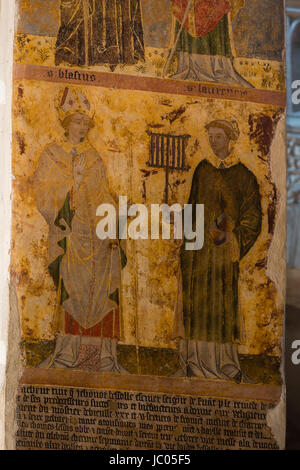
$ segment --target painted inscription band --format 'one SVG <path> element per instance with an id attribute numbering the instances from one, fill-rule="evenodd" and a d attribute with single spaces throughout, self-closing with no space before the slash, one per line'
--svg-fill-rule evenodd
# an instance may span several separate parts
<path id="1" fill-rule="evenodd" d="M 80 69 L 62 68 L 33 65 L 28 65 L 14 64 L 14 80 L 22 79 L 37 80 L 62 83 L 78 84 L 88 86 L 95 86 L 111 88 L 164 93 L 202 97 L 206 98 L 219 99 L 267 104 L 275 105 L 284 107 L 286 103 L 286 94 L 282 92 L 278 92 L 251 88 L 243 88 L 232 86 L 209 83 L 199 83 L 148 77 L 141 77 L 122 74 L 116 74 L 101 72 L 94 72 Z"/>
<path id="2" fill-rule="evenodd" d="M 45 385 L 71 387 L 82 387 L 83 383 L 85 388 L 124 391 L 130 391 L 150 393 L 155 391 L 161 393 L 170 393 L 179 395 L 204 396 L 219 398 L 225 397 L 230 399 L 254 400 L 275 403 L 279 402 L 282 392 L 281 386 L 277 385 L 268 385 L 236 384 L 229 382 L 218 380 L 202 380 L 192 379 L 178 380 L 177 378 L 163 377 L 143 376 L 142 381 L 140 376 L 132 375 L 128 376 L 116 374 L 96 373 L 91 374 L 89 371 L 80 371 L 45 369 L 39 369 L 27 368 L 23 372 L 19 385 Z"/>

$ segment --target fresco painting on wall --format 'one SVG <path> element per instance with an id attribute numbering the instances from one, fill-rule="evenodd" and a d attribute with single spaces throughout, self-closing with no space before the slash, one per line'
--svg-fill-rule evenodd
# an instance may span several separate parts
<path id="1" fill-rule="evenodd" d="M 252 360 L 261 364 L 250 380 L 266 380 L 262 368 L 274 371 L 266 378 L 272 382 L 279 380 L 281 320 L 282 300 L 268 274 L 267 248 L 272 241 L 271 210 L 274 204 L 274 183 L 269 172 L 271 142 L 282 110 L 266 105 L 232 102 L 229 109 L 209 99 L 191 99 L 179 95 L 170 97 L 156 93 L 120 90 L 117 95 L 103 88 L 29 82 L 20 80 L 16 90 L 16 143 L 20 158 L 15 161 L 16 175 L 28 168 L 23 178 L 28 192 L 19 195 L 30 211 L 38 235 L 34 243 L 26 226 L 16 252 L 15 276 L 26 268 L 29 277 L 20 287 L 25 346 L 28 364 L 44 367 L 92 367 L 102 371 L 101 347 L 105 353 L 113 371 L 136 373 L 143 362 L 143 373 L 170 375 L 184 373 L 193 375 L 183 358 L 183 340 L 207 341 L 213 344 L 231 344 L 231 353 L 223 352 L 226 357 L 236 358 L 239 350 L 247 378 Z M 186 251 L 182 240 L 160 240 L 142 239 L 121 242 L 97 239 L 96 228 L 100 218 L 95 214 L 100 203 L 113 202 L 117 208 L 119 196 L 126 196 L 130 202 L 145 204 L 151 213 L 151 205 L 166 202 L 165 170 L 162 165 L 151 168 L 151 135 L 157 135 L 157 128 L 161 134 L 176 137 L 190 135 L 186 142 L 184 171 L 175 165 L 168 173 L 168 204 L 205 203 L 205 242 L 201 251 Z M 92 346 L 91 361 L 86 362 L 82 350 Z M 271 128 L 270 142 L 261 148 L 261 140 Z M 150 367 L 139 357 L 146 354 L 154 357 Z M 42 99 L 47 115 L 37 113 Z M 32 267 L 38 261 L 43 278 Z M 69 348 L 69 357 L 62 360 L 64 348 Z M 16 201 L 20 182 L 17 177 L 15 190 Z M 264 328 L 258 318 L 269 318 Z M 32 282 L 36 287 L 35 295 L 30 295 Z M 28 156 L 28 164 L 24 166 L 24 155 Z M 170 144 L 169 155 L 171 161 L 173 150 Z"/>
<path id="2" fill-rule="evenodd" d="M 267 55 L 261 45 L 261 34 L 268 42 L 269 32 L 266 27 L 257 38 L 243 30 L 242 15 L 248 15 L 249 29 L 262 20 L 257 0 L 100 0 L 19 0 L 19 16 L 15 44 L 13 116 L 13 171 L 14 177 L 11 281 L 16 294 L 20 323 L 25 383 L 70 387 L 100 386 L 115 392 L 120 390 L 173 393 L 176 388 L 183 397 L 206 392 L 207 396 L 233 396 L 239 400 L 254 400 L 257 407 L 262 395 L 274 404 L 281 395 L 282 379 L 281 371 L 284 300 L 284 249 L 285 186 L 283 154 L 285 105 L 280 6 L 271 36 L 276 35 Z M 185 238 L 174 236 L 177 222 L 187 204 L 193 205 L 193 233 L 197 235 L 196 205 L 204 205 L 203 246 L 187 251 Z M 125 211 L 127 240 L 116 232 L 112 238 L 99 239 L 98 225 L 107 215 L 98 209 L 103 204 L 111 206 L 115 215 Z M 162 204 L 181 208 L 170 218 L 171 238 L 163 237 L 165 219 L 160 219 L 158 236 L 152 237 L 152 210 L 162 209 Z M 271 14 L 272 0 L 266 0 Z"/>
<path id="3" fill-rule="evenodd" d="M 136 0 L 103 2 L 102 0 L 51 0 L 47 5 L 39 0 L 35 0 L 29 3 L 24 0 L 19 0 L 19 9 L 22 14 L 19 23 L 16 41 L 15 59 L 17 63 L 33 63 L 43 65 L 80 66 L 96 70 L 147 77 L 147 76 L 191 81 L 214 82 L 240 86 L 279 90 L 284 89 L 284 66 L 282 58 L 282 52 L 284 45 L 284 29 L 279 17 L 277 22 L 272 12 L 279 15 L 283 7 L 277 0 L 267 0 L 261 8 L 256 1 L 244 0 Z M 249 34 L 243 31 L 246 18 Z M 37 22 L 34 13 L 38 11 L 41 17 Z M 263 31 L 268 31 L 268 37 Z"/>

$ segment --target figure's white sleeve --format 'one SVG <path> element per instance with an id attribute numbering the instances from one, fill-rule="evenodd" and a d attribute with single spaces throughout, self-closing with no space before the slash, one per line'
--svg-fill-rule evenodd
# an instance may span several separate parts
<path id="1" fill-rule="evenodd" d="M 48 148 L 42 154 L 40 158 L 35 172 L 34 181 L 34 189 L 35 191 L 37 208 L 49 225 L 53 224 L 60 210 L 63 206 L 70 188 L 66 182 L 62 174 L 57 167 L 52 159 Z"/>

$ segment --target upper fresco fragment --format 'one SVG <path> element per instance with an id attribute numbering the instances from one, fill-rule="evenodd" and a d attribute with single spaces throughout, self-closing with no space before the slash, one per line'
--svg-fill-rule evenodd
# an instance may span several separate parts
<path id="1" fill-rule="evenodd" d="M 283 4 L 281 0 L 267 0 L 263 2 L 256 0 L 91 0 L 52 0 L 45 2 L 38 0 L 19 0 L 19 16 L 15 48 L 15 63 L 64 67 L 81 67 L 95 71 L 197 82 L 211 82 L 243 87 L 282 91 L 284 87 L 284 69 L 282 58 L 284 43 L 283 22 L 273 20 L 283 16 Z"/>

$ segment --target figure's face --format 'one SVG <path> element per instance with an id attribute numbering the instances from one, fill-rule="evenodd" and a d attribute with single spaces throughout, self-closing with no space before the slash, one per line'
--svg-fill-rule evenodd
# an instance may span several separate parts
<path id="1" fill-rule="evenodd" d="M 79 140 L 84 139 L 87 135 L 89 130 L 90 118 L 87 116 L 83 114 L 79 113 L 75 113 L 75 114 L 71 116 L 68 128 L 69 136 Z"/>
<path id="2" fill-rule="evenodd" d="M 217 156 L 221 157 L 228 152 L 229 145 L 230 139 L 222 128 L 212 127 L 208 130 L 209 141 L 212 149 Z"/>

